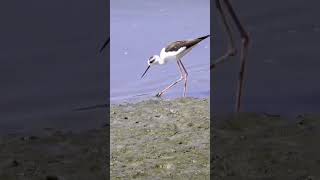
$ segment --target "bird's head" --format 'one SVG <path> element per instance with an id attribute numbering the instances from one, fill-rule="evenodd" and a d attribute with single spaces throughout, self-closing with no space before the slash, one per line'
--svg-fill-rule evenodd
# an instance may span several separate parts
<path id="1" fill-rule="evenodd" d="M 152 56 L 147 60 L 148 66 L 147 68 L 141 77 L 141 78 L 144 77 L 144 76 L 151 66 L 159 64 L 159 59 L 161 58 L 157 55 L 154 55 Z"/>

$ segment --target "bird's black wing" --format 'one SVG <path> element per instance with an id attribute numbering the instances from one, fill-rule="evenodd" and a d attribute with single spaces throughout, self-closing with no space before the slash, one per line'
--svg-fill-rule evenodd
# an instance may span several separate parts
<path id="1" fill-rule="evenodd" d="M 166 47 L 165 52 L 176 51 L 178 51 L 180 48 L 185 47 L 186 47 L 187 43 L 187 41 L 176 41 L 172 43 L 171 43 Z"/>
<path id="2" fill-rule="evenodd" d="M 165 52 L 176 51 L 178 51 L 180 48 L 185 47 L 186 47 L 186 49 L 190 48 L 194 46 L 203 40 L 210 36 L 211 35 L 206 35 L 208 36 L 204 36 L 196 39 L 190 40 L 186 40 L 176 41 L 170 44 L 166 47 Z"/>

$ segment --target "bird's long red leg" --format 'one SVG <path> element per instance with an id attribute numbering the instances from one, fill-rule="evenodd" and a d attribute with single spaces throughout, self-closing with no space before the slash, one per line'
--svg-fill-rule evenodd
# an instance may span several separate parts
<path id="1" fill-rule="evenodd" d="M 235 42 L 234 40 L 230 26 L 228 23 L 226 15 L 222 6 L 221 2 L 220 1 L 222 0 L 216 0 L 216 6 L 220 15 L 223 25 L 224 29 L 227 34 L 229 40 L 228 45 L 229 46 L 227 52 L 223 55 L 217 59 L 210 65 L 210 69 L 212 69 L 216 67 L 216 65 L 221 63 L 225 60 L 231 56 L 237 55 L 236 54 Z"/>
<path id="2" fill-rule="evenodd" d="M 234 11 L 231 4 L 229 0 L 223 0 L 225 4 L 225 6 L 235 24 L 237 28 L 240 33 L 242 42 L 241 48 L 240 63 L 240 69 L 239 74 L 238 87 L 236 97 L 236 111 L 239 112 L 241 107 L 241 101 L 243 86 L 245 67 L 248 50 L 249 42 L 249 37 L 248 33 L 244 28 Z"/>
<path id="3" fill-rule="evenodd" d="M 181 77 L 176 81 L 171 84 L 156 95 L 158 97 L 159 97 L 165 92 L 171 88 L 171 87 L 175 85 L 179 82 L 184 78 L 182 69 L 179 63 L 179 61 L 177 61 L 178 66 L 181 74 Z"/>
<path id="4" fill-rule="evenodd" d="M 181 60 L 182 59 L 177 60 L 179 61 L 184 71 L 184 77 L 185 81 L 184 86 L 184 91 L 183 95 L 185 98 L 187 89 L 187 84 L 188 78 L 187 80 L 188 74 L 188 73 L 185 68 Z"/>

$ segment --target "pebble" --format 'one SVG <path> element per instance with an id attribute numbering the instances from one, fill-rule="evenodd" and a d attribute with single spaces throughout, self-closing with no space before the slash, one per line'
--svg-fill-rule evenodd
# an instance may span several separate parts
<path id="1" fill-rule="evenodd" d="M 168 169 L 170 169 L 174 166 L 171 164 L 167 164 L 166 167 Z"/>
<path id="2" fill-rule="evenodd" d="M 189 126 L 187 127 L 192 127 L 193 125 L 193 123 L 191 122 L 187 124 Z"/>
<path id="3" fill-rule="evenodd" d="M 11 165 L 9 166 L 14 167 L 16 167 L 20 165 L 20 163 L 16 160 L 12 160 Z"/>
<path id="4" fill-rule="evenodd" d="M 46 180 L 59 180 L 59 178 L 58 177 L 53 175 L 48 175 L 50 176 L 46 176 Z"/>

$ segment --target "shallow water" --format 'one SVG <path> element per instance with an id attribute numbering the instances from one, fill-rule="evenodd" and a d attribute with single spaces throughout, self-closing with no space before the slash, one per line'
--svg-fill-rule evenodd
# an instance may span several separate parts
<path id="1" fill-rule="evenodd" d="M 320 2 L 316 0 L 311 0 L 304 4 L 301 0 L 265 1 L 256 1 L 245 0 L 232 2 L 236 11 L 250 34 L 252 42 L 249 51 L 243 100 L 243 110 L 255 112 L 267 112 L 279 114 L 299 114 L 309 112 L 313 113 L 320 112 L 320 82 L 319 60 L 320 54 L 319 48 L 320 36 L 320 25 L 319 21 L 320 13 L 318 9 Z M 235 93 L 239 69 L 239 57 L 234 57 L 215 69 L 211 75 L 213 81 L 211 90 L 213 93 L 212 101 L 216 112 L 234 111 Z M 214 49 L 213 56 L 217 57 L 226 51 L 226 37 L 221 28 L 220 24 L 220 20 L 215 9 L 212 9 L 215 18 L 212 22 L 216 22 L 212 27 L 213 34 L 216 38 L 211 42 Z M 238 32 L 235 37 L 239 39 Z M 236 45 L 240 45 L 239 40 Z"/>
<path id="2" fill-rule="evenodd" d="M 12 0 L 1 3 L 0 10 L 0 20 L 1 24 L 0 33 L 1 37 L 0 46 L 0 57 L 1 61 L 0 68 L 0 133 L 19 131 L 25 131 L 37 128 L 49 127 L 73 129 L 83 129 L 99 127 L 106 122 L 106 110 L 101 108 L 88 111 L 74 111 L 78 108 L 107 103 L 107 77 L 106 60 L 107 53 L 101 55 L 97 54 L 106 37 L 106 2 L 104 1 L 94 3 L 90 1 L 66 1 L 62 0 L 52 1 L 39 1 L 35 0 L 23 1 Z"/>
<path id="3" fill-rule="evenodd" d="M 107 102 L 107 78 L 108 72 L 106 60 L 109 54 L 105 52 L 98 56 L 98 51 L 104 40 L 107 30 L 105 22 L 107 18 L 105 1 L 90 2 L 86 1 L 41 1 L 33 0 L 26 2 L 12 0 L 1 4 L 0 79 L 0 133 L 38 127 L 50 127 L 80 129 L 98 127 L 106 121 L 106 108 L 98 108 L 87 111 L 74 111 L 75 109 L 103 105 Z M 248 60 L 246 85 L 243 103 L 244 111 L 280 113 L 320 112 L 319 56 L 320 24 L 316 17 L 319 17 L 319 1 L 311 0 L 306 3 L 299 0 L 267 1 L 263 2 L 244 0 L 232 2 L 236 10 L 252 36 L 252 43 Z M 146 1 L 138 0 L 129 4 L 125 1 L 111 0 L 111 102 L 121 102 L 149 98 L 180 76 L 175 63 L 151 69 L 142 81 L 140 77 L 146 67 L 147 58 L 154 54 L 158 54 L 162 47 L 172 41 L 205 35 L 209 33 L 209 1 L 168 1 Z M 189 97 L 208 97 L 210 91 L 214 93 L 212 101 L 216 112 L 233 111 L 234 96 L 239 62 L 234 57 L 211 73 L 213 89 L 209 89 L 209 40 L 207 39 L 182 60 L 189 71 Z M 213 37 L 211 47 L 213 47 L 212 55 L 216 57 L 226 51 L 225 37 L 219 26 L 219 22 L 212 26 Z M 164 97 L 178 97 L 182 95 L 183 88 L 181 83 Z M 217 15 L 212 21 L 218 21 Z M 212 8 L 213 14 L 217 11 Z"/>
<path id="4" fill-rule="evenodd" d="M 111 45 L 110 49 L 111 59 L 111 76 L 110 80 L 111 88 L 111 103 L 116 103 L 146 99 L 154 96 L 164 88 L 180 77 L 180 75 L 177 64 L 174 62 L 158 67 L 152 67 L 143 79 L 139 79 L 147 66 L 147 59 L 152 55 L 159 54 L 161 49 L 169 43 L 173 41 L 196 38 L 210 33 L 210 17 L 209 0 L 193 1 L 195 0 L 158 1 L 138 0 L 134 1 L 124 0 L 111 0 L 111 16 L 110 20 L 111 26 Z M 210 47 L 210 40 L 206 39 L 197 46 L 187 55 L 182 60 L 189 74 L 188 91 L 188 96 L 195 97 L 209 97 L 210 93 L 210 73 L 209 69 Z M 180 83 L 164 94 L 163 98 L 173 98 L 182 96 L 183 88 L 183 83 Z"/>

